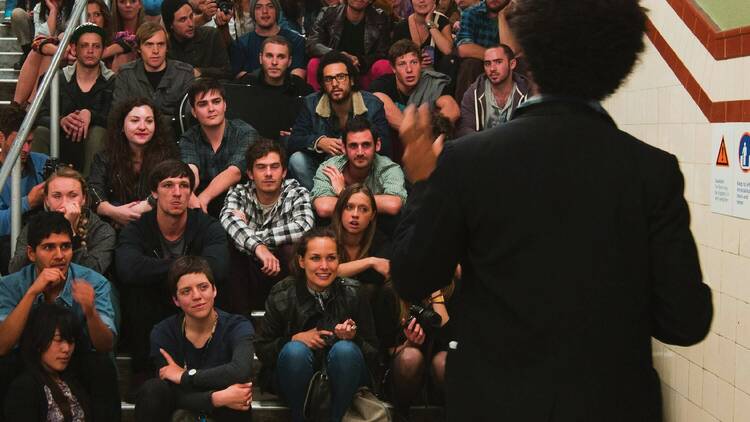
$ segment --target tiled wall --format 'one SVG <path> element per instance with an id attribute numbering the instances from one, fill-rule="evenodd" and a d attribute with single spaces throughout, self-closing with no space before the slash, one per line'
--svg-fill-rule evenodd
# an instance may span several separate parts
<path id="1" fill-rule="evenodd" d="M 654 361 L 662 381 L 667 422 L 698 422 L 719 421 L 750 422 L 750 221 L 712 213 L 709 204 L 711 167 L 715 160 L 711 147 L 712 126 L 654 47 L 647 41 L 647 48 L 636 70 L 624 87 L 604 104 L 622 129 L 649 143 L 671 152 L 678 157 L 686 182 L 685 193 L 692 213 L 692 229 L 697 241 L 705 281 L 713 290 L 715 315 L 710 334 L 702 343 L 688 348 L 669 346 L 654 341 Z M 739 63 L 746 71 L 735 78 L 721 81 L 724 95 L 732 97 L 731 87 L 740 87 L 737 100 L 742 96 L 750 68 Z M 681 45 L 674 51 L 685 49 L 692 42 L 702 47 L 695 38 L 679 40 Z M 673 34 L 676 28 L 659 28 L 665 20 L 653 20 L 658 29 Z M 658 1 L 645 1 L 650 8 L 658 8 Z M 710 78 L 711 68 L 704 68 L 703 72 Z M 694 36 L 688 30 L 685 36 Z M 722 66 L 733 65 L 724 61 Z"/>

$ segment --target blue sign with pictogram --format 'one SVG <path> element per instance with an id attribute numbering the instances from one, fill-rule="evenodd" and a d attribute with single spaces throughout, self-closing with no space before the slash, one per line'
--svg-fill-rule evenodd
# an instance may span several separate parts
<path id="1" fill-rule="evenodd" d="M 750 133 L 744 133 L 739 142 L 739 164 L 742 171 L 746 172 L 750 172 Z"/>

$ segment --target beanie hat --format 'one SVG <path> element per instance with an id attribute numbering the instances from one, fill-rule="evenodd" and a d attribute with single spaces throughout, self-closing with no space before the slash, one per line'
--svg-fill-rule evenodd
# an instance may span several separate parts
<path id="1" fill-rule="evenodd" d="M 173 23 L 174 19 L 175 12 L 185 5 L 192 7 L 187 0 L 164 0 L 161 6 L 161 14 L 164 26 L 168 32 L 172 33 L 171 27 Z"/>
<path id="2" fill-rule="evenodd" d="M 276 11 L 276 21 L 278 24 L 281 14 L 282 14 L 282 10 L 280 0 L 271 0 L 272 5 L 273 3 L 274 8 Z M 255 17 L 254 13 L 258 0 L 250 0 L 250 11 L 252 15 L 253 19 Z M 167 1 L 169 0 L 164 0 Z"/>
<path id="3" fill-rule="evenodd" d="M 104 43 L 106 36 L 104 29 L 91 22 L 86 22 L 76 27 L 71 36 L 71 43 L 75 44 L 82 35 L 86 33 L 94 33 L 98 34 Z"/>

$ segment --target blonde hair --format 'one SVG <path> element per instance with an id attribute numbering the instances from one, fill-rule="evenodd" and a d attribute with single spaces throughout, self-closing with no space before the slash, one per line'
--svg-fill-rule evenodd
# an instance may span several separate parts
<path id="1" fill-rule="evenodd" d="M 45 181 L 43 191 L 45 198 L 46 198 L 49 192 L 49 185 L 55 178 L 66 178 L 73 179 L 79 182 L 81 186 L 82 195 L 85 197 L 84 202 L 81 208 L 81 213 L 76 227 L 73 228 L 74 235 L 78 236 L 81 242 L 82 247 L 86 247 L 86 239 L 89 219 L 88 218 L 88 186 L 86 180 L 79 172 L 68 166 L 59 166 Z"/>

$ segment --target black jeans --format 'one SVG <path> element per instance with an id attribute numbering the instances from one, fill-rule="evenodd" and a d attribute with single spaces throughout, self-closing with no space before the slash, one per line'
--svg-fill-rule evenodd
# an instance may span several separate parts
<path id="1" fill-rule="evenodd" d="M 171 420 L 173 412 L 177 410 L 181 394 L 191 393 L 183 389 L 179 386 L 167 381 L 156 378 L 153 378 L 145 382 L 138 392 L 135 410 L 135 420 L 138 422 L 162 422 Z M 223 408 L 213 408 L 209 416 L 216 421 L 225 422 L 251 422 L 251 415 L 250 411 L 239 411 L 221 407 Z"/>

